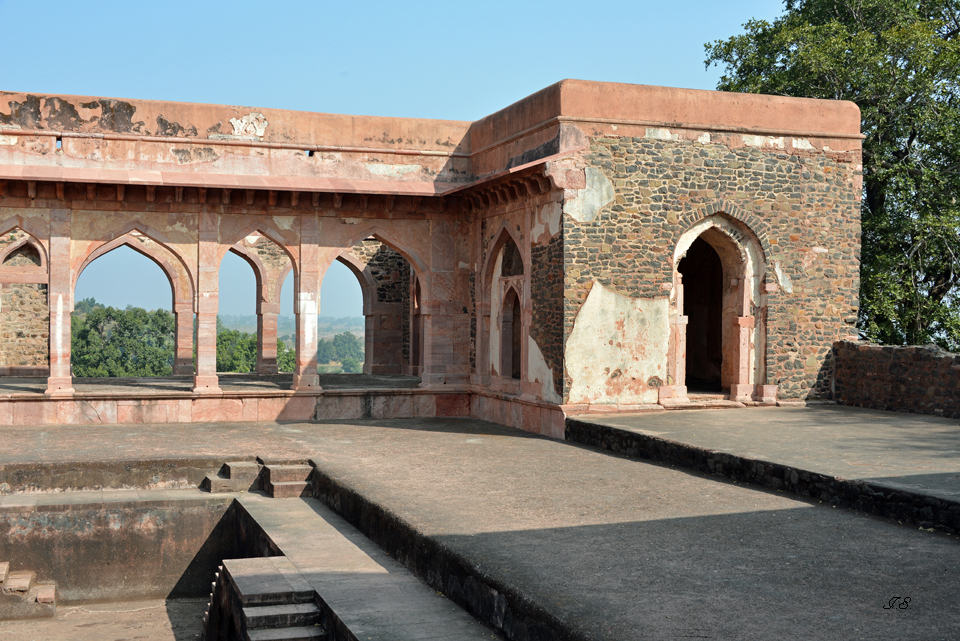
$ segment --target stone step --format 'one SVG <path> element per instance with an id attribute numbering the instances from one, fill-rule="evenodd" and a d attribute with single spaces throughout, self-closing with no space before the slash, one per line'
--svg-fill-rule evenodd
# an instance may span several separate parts
<path id="1" fill-rule="evenodd" d="M 293 498 L 310 495 L 307 489 L 308 484 L 304 481 L 272 482 L 267 480 L 266 487 L 267 493 L 274 498 Z"/>
<path id="2" fill-rule="evenodd" d="M 4 586 L 6 580 L 9 573 L 9 562 L 2 562 L 0 565 L 0 589 Z"/>
<path id="3" fill-rule="evenodd" d="M 245 479 L 254 480 L 259 476 L 261 467 L 258 463 L 245 461 L 237 461 L 233 462 L 225 462 L 221 471 L 228 479 Z"/>
<path id="4" fill-rule="evenodd" d="M 313 470 L 312 466 L 308 465 L 270 465 L 266 467 L 267 473 L 267 480 L 272 483 L 297 482 L 306 481 L 310 476 Z"/>
<path id="5" fill-rule="evenodd" d="M 200 484 L 200 489 L 207 490 L 211 493 L 217 493 L 240 492 L 248 491 L 256 486 L 256 477 L 252 478 L 227 478 L 221 473 L 218 474 L 208 474 Z"/>
<path id="6" fill-rule="evenodd" d="M 31 571 L 18 571 L 9 573 L 3 587 L 3 592 L 7 594 L 17 593 L 21 595 L 28 593 L 37 574 Z"/>
<path id="7" fill-rule="evenodd" d="M 258 629 L 300 627 L 311 626 L 320 622 L 321 612 L 318 606 L 310 602 L 302 604 L 289 604 L 266 606 L 243 607 L 243 612 L 248 630 Z"/>
<path id="8" fill-rule="evenodd" d="M 34 585 L 30 592 L 33 601 L 43 604 L 56 605 L 57 601 L 57 588 L 56 583 L 50 582 L 42 582 Z M 28 600 L 32 599 L 28 595 Z"/>
<path id="9" fill-rule="evenodd" d="M 286 557 L 261 557 L 257 558 L 224 560 L 223 565 L 232 588 L 238 596 L 242 607 L 314 603 L 315 591 Z"/>
<path id="10" fill-rule="evenodd" d="M 320 626 L 312 626 L 308 627 L 293 627 L 273 629 L 248 630 L 247 637 L 249 641 L 322 641 L 328 638 L 325 630 Z"/>

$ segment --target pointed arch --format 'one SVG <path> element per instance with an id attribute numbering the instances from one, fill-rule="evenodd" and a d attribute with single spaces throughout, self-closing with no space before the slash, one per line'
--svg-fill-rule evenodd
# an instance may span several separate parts
<path id="1" fill-rule="evenodd" d="M 96 259 L 122 246 L 126 246 L 146 257 L 159 266 L 170 282 L 174 309 L 188 303 L 192 311 L 195 298 L 195 285 L 190 270 L 177 253 L 173 251 L 166 245 L 137 229 L 135 229 L 87 251 L 82 263 L 73 276 L 71 291 L 71 297 L 81 274 Z M 150 246 L 138 241 L 133 231 L 139 232 L 143 236 L 168 252 L 170 256 L 165 256 Z M 182 270 L 186 282 L 182 282 L 179 277 L 178 268 Z"/>
<path id="2" fill-rule="evenodd" d="M 267 269 L 258 255 L 250 251 L 240 243 L 237 243 L 224 252 L 221 258 L 221 263 L 228 253 L 233 253 L 242 259 L 250 266 L 254 273 L 256 284 L 256 312 L 260 314 L 263 302 L 272 302 L 263 295 L 264 289 L 263 284 L 267 281 L 268 277 Z"/>
<path id="3" fill-rule="evenodd" d="M 370 237 L 374 238 L 399 254 L 413 267 L 415 273 L 420 279 L 422 288 L 428 292 L 430 291 L 429 267 L 416 251 L 400 241 L 392 234 L 379 226 L 374 225 L 366 228 L 362 233 L 355 234 L 349 243 L 348 249 Z"/>
<path id="4" fill-rule="evenodd" d="M 765 394 L 758 389 L 766 383 L 766 336 L 765 327 L 766 307 L 763 282 L 766 274 L 766 254 L 761 239 L 746 223 L 723 212 L 716 212 L 696 220 L 678 237 L 673 254 L 673 287 L 671 291 L 672 318 L 677 319 L 670 333 L 668 364 L 669 391 L 661 388 L 661 395 L 686 397 L 689 361 L 697 367 L 699 355 L 694 350 L 706 350 L 712 353 L 716 347 L 704 342 L 704 332 L 719 336 L 720 365 L 719 382 L 722 389 L 729 389 L 730 399 L 746 401 Z M 709 258 L 712 251 L 719 260 L 721 275 L 703 273 L 687 263 L 685 275 L 680 272 L 681 262 L 689 253 Z M 696 344 L 688 344 L 688 329 L 695 332 Z M 700 376 L 704 370 L 692 373 L 695 377 Z M 721 310 L 710 312 L 717 304 Z M 713 323 L 718 323 L 717 329 L 710 329 Z M 695 245 L 699 240 L 707 245 Z"/>
<path id="5" fill-rule="evenodd" d="M 520 251 L 521 247 L 521 242 L 514 229 L 509 226 L 505 223 L 501 223 L 500 227 L 494 236 L 495 240 L 489 247 L 485 257 L 481 272 L 483 278 L 484 290 L 489 283 L 493 273 L 495 263 L 501 250 L 508 240 L 513 242 Z M 523 264 L 524 273 L 529 273 L 530 269 L 529 261 L 525 253 L 521 249 L 520 254 Z"/>
<path id="6" fill-rule="evenodd" d="M 45 272 L 48 268 L 47 261 L 47 255 L 44 247 L 39 241 L 28 232 L 19 227 L 15 227 L 7 232 L 0 233 L 0 238 L 13 230 L 20 229 L 28 236 L 7 247 L 2 251 L 0 251 L 0 266 L 4 263 L 9 256 L 24 246 L 28 246 L 34 249 L 38 254 L 40 261 L 40 265 L 35 268 Z"/>
<path id="7" fill-rule="evenodd" d="M 19 228 L 34 238 L 44 249 L 44 254 L 46 254 L 46 244 L 48 240 L 49 227 L 45 228 L 32 219 L 17 215 L 6 219 L 0 223 L 0 235 L 4 235 L 14 229 Z"/>
<path id="8" fill-rule="evenodd" d="M 299 271 L 299 248 L 288 245 L 287 241 L 279 231 L 265 220 L 260 220 L 247 226 L 227 240 L 221 240 L 219 244 L 219 251 L 218 260 L 222 260 L 226 253 L 234 246 L 241 243 L 246 238 L 253 234 L 257 233 L 273 242 L 282 249 L 295 268 Z"/>

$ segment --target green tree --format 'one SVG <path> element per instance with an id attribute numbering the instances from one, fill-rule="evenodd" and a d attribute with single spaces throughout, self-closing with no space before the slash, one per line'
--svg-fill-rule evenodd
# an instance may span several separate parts
<path id="1" fill-rule="evenodd" d="M 746 33 L 706 44 L 706 63 L 726 66 L 717 89 L 854 101 L 860 108 L 862 117 L 864 194 L 862 205 L 862 245 L 860 330 L 869 339 L 890 344 L 920 344 L 933 341 L 952 351 L 960 350 L 960 311 L 957 304 L 960 269 L 960 95 L 960 0 L 785 0 L 785 14 L 771 23 L 753 19 L 744 25 Z"/>
<path id="2" fill-rule="evenodd" d="M 343 372 L 348 373 L 362 373 L 363 367 L 363 362 L 351 357 L 347 357 L 342 360 L 342 364 Z"/>
<path id="3" fill-rule="evenodd" d="M 342 362 L 346 359 L 358 360 L 362 362 L 364 358 L 364 349 L 363 344 L 356 335 L 348 332 L 335 335 L 332 340 L 333 346 L 336 352 L 336 359 Z"/>
<path id="4" fill-rule="evenodd" d="M 295 369 L 295 350 L 286 347 L 285 343 L 279 339 L 277 341 L 277 358 L 278 368 L 280 372 L 293 372 Z"/>
<path id="5" fill-rule="evenodd" d="M 336 350 L 332 341 L 327 339 L 321 339 L 318 341 L 317 360 L 318 363 L 323 364 L 338 360 Z"/>
<path id="6" fill-rule="evenodd" d="M 78 317 L 72 326 L 72 361 L 75 377 L 136 377 L 169 376 L 172 372 L 174 337 L 174 316 L 169 312 L 160 309 L 150 312 L 140 308 L 129 307 L 125 310 L 99 306 L 91 298 L 80 303 L 93 303 L 83 307 L 88 310 L 83 317 Z"/>
<path id="7" fill-rule="evenodd" d="M 232 372 L 247 373 L 255 370 L 257 359 L 257 335 L 224 328 L 218 317 L 217 322 L 217 372 Z"/>

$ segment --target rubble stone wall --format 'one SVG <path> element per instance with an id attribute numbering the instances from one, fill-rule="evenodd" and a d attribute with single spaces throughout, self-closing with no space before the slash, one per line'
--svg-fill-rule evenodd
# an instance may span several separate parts
<path id="1" fill-rule="evenodd" d="M 860 226 L 859 216 L 860 152 L 822 152 L 805 141 L 761 140 L 746 135 L 648 130 L 644 137 L 593 137 L 582 158 L 589 185 L 579 199 L 590 196 L 602 206 L 593 211 L 565 207 L 563 221 L 565 282 L 564 341 L 571 335 L 579 311 L 595 282 L 624 297 L 654 299 L 668 297 L 673 271 L 673 252 L 681 235 L 700 219 L 715 213 L 731 216 L 754 233 L 763 249 L 766 265 L 765 284 L 775 284 L 777 290 L 766 295 L 766 381 L 757 382 L 779 386 L 780 399 L 820 398 L 829 395 L 833 343 L 852 333 L 858 305 Z M 591 176 L 599 171 L 608 183 L 610 201 L 589 192 Z"/>
<path id="2" fill-rule="evenodd" d="M 947 352 L 935 346 L 884 346 L 842 341 L 836 344 L 836 376 L 834 398 L 843 404 L 867 408 L 928 414 L 960 419 L 960 355 Z"/>

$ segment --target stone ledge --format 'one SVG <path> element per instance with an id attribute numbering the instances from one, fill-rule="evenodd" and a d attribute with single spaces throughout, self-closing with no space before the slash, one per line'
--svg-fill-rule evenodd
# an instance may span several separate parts
<path id="1" fill-rule="evenodd" d="M 630 457 L 657 461 L 793 494 L 807 499 L 816 499 L 828 504 L 869 513 L 889 519 L 960 535 L 960 502 L 892 487 L 876 482 L 834 477 L 781 464 L 703 448 L 662 438 L 573 419 L 566 419 L 566 440 L 618 453 Z"/>

